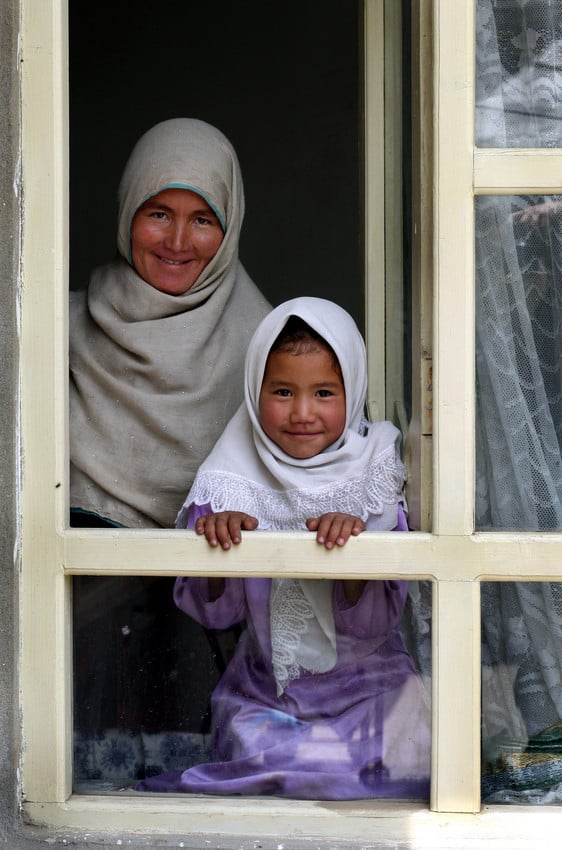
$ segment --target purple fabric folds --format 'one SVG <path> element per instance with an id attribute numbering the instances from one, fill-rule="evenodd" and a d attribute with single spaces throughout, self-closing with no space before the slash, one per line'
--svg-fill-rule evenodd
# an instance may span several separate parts
<path id="1" fill-rule="evenodd" d="M 208 601 L 206 578 L 177 578 L 174 594 L 177 606 L 207 627 L 221 629 L 243 620 L 247 621 L 233 658 L 212 696 L 213 738 L 213 762 L 148 778 L 136 787 L 142 791 L 261 795 L 266 794 L 305 799 L 343 800 L 374 797 L 427 798 L 429 793 L 429 714 L 425 689 L 397 630 L 407 594 L 406 581 L 369 581 L 357 604 L 347 605 L 341 580 L 333 583 L 333 605 L 337 635 L 337 662 L 331 670 L 321 674 L 304 671 L 278 697 L 272 672 L 269 615 L 270 579 L 227 579 L 224 593 L 215 601 Z"/>

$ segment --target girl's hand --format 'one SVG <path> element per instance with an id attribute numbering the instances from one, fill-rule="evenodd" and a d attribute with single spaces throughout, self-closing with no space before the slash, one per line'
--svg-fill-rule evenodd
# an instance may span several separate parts
<path id="1" fill-rule="evenodd" d="M 306 522 L 307 528 L 311 531 L 317 531 L 316 539 L 319 544 L 323 545 L 328 549 L 332 549 L 334 545 L 341 546 L 345 545 L 350 536 L 356 536 L 366 529 L 365 522 L 356 516 L 340 513 L 325 513 L 321 517 L 309 518 Z"/>
<path id="2" fill-rule="evenodd" d="M 200 517 L 196 520 L 195 527 L 196 534 L 205 536 L 210 546 L 215 547 L 219 545 L 226 551 L 233 545 L 241 543 L 241 530 L 255 530 L 258 525 L 258 519 L 242 512 L 228 511 L 218 513 L 208 514 Z"/>

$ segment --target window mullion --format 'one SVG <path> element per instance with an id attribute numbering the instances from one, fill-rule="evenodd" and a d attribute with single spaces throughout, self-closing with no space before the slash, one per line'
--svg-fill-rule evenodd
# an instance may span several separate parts
<path id="1" fill-rule="evenodd" d="M 432 614 L 433 632 L 432 672 L 433 707 L 432 746 L 432 781 L 431 808 L 436 811 L 463 812 L 477 812 L 480 805 L 480 585 L 476 582 L 464 581 L 441 581 L 434 583 Z"/>
<path id="2" fill-rule="evenodd" d="M 434 202 L 435 217 L 434 384 L 435 397 L 433 533 L 453 537 L 473 534 L 474 488 L 474 217 L 473 213 L 474 89 L 474 4 L 434 0 L 434 133 L 435 147 Z M 432 618 L 434 631 L 432 664 L 433 704 L 432 808 L 441 811 L 471 812 L 479 808 L 479 728 L 480 724 L 479 683 L 479 587 L 470 580 L 435 582 Z"/>
<path id="3" fill-rule="evenodd" d="M 477 149 L 474 154 L 474 184 L 477 192 L 491 194 L 556 194 L 560 192 L 562 169 L 562 150 L 556 149 L 534 148 L 536 149 Z"/>
<path id="4" fill-rule="evenodd" d="M 473 136 L 474 10 L 469 3 L 463 9 L 447 0 L 436 0 L 435 33 L 435 160 L 434 195 L 436 223 L 434 245 L 435 273 L 434 327 L 435 334 L 434 389 L 436 402 L 434 440 L 435 462 L 433 531 L 440 534 L 471 534 L 473 529 L 474 475 L 474 248 L 473 181 Z"/>

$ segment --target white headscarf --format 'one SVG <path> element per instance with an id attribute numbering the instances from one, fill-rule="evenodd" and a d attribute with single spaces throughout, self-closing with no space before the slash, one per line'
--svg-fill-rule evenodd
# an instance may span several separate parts
<path id="1" fill-rule="evenodd" d="M 249 339 L 269 306 L 238 261 L 238 243 L 244 211 L 242 178 L 234 149 L 220 131 L 200 120 L 174 119 L 157 124 L 138 141 L 127 163 L 119 189 L 118 239 L 119 259 L 94 271 L 87 291 L 71 294 L 70 331 L 70 412 L 71 506 L 96 513 L 128 527 L 172 527 L 180 503 L 198 468 L 242 399 L 242 367 Z M 163 293 L 144 281 L 130 264 L 130 231 L 134 213 L 150 196 L 169 188 L 185 188 L 200 194 L 217 213 L 225 236 L 216 254 L 190 290 L 179 297 Z"/>
<path id="2" fill-rule="evenodd" d="M 305 519 L 333 511 L 351 514 L 368 520 L 370 530 L 390 530 L 397 525 L 399 503 L 404 503 L 403 486 L 407 474 L 399 456 L 400 433 L 390 422 L 368 423 L 363 418 L 367 381 L 365 345 L 356 324 L 348 313 L 333 302 L 318 298 L 300 297 L 283 303 L 262 320 L 249 345 L 245 363 L 245 402 L 237 412 L 198 473 L 178 518 L 178 525 L 184 525 L 186 512 L 191 504 L 211 505 L 213 512 L 228 510 L 242 511 L 258 518 L 260 529 L 277 530 L 306 529 Z M 339 361 L 346 395 L 346 425 L 338 441 L 310 459 L 296 459 L 283 452 L 264 432 L 259 422 L 259 397 L 268 355 L 272 345 L 291 316 L 300 317 L 332 347 Z M 270 599 L 273 664 L 279 691 L 298 674 L 299 667 L 323 673 L 334 665 L 336 644 L 331 595 L 331 581 L 274 580 Z"/>
<path id="3" fill-rule="evenodd" d="M 292 530 L 303 529 L 307 518 L 331 511 L 345 512 L 366 519 L 370 516 L 379 530 L 392 529 L 397 523 L 398 503 L 403 501 L 402 490 L 406 473 L 398 452 L 400 433 L 390 422 L 368 423 L 363 418 L 367 379 L 365 346 L 359 330 L 349 314 L 333 302 L 318 298 L 300 297 L 283 303 L 266 316 L 255 332 L 247 351 L 244 382 L 245 402 L 232 419 L 211 453 L 202 465 L 184 504 L 211 504 L 213 511 L 240 510 L 257 517 L 262 529 Z M 336 443 L 311 458 L 297 460 L 283 452 L 264 432 L 259 421 L 259 396 L 267 359 L 271 346 L 291 316 L 299 317 L 324 338 L 334 351 L 340 364 L 346 396 L 346 422 L 342 434 Z"/>

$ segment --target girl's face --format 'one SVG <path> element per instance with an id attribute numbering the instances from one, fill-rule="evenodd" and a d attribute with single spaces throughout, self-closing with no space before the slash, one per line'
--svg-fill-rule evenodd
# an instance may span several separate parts
<path id="1" fill-rule="evenodd" d="M 269 438 L 291 457 L 302 459 L 313 457 L 337 441 L 344 429 L 346 418 L 346 403 L 344 386 L 339 370 L 335 370 L 333 354 L 320 346 L 318 349 L 298 354 L 280 350 L 269 354 L 259 398 L 259 416 L 262 427 Z"/>
<path id="2" fill-rule="evenodd" d="M 183 189 L 165 189 L 146 201 L 135 213 L 131 227 L 131 251 L 134 268 L 145 281 L 160 291 L 172 295 L 181 295 L 189 290 L 218 251 L 224 236 L 219 220 L 204 199 L 194 192 Z"/>

